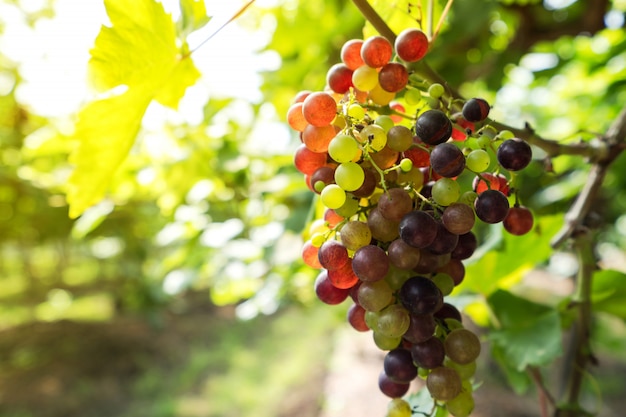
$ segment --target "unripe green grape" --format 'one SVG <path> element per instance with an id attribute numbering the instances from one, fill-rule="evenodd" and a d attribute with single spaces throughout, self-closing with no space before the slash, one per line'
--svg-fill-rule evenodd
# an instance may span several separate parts
<path id="1" fill-rule="evenodd" d="M 466 165 L 471 171 L 479 173 L 485 171 L 489 166 L 491 162 L 491 159 L 487 151 L 480 149 L 471 151 L 466 158 Z"/>
<path id="2" fill-rule="evenodd" d="M 352 161 L 359 156 L 361 151 L 358 144 L 355 139 L 351 136 L 343 134 L 339 134 L 330 141 L 328 148 L 329 155 L 337 162 L 342 163 Z"/>
<path id="3" fill-rule="evenodd" d="M 432 281 L 437 285 L 443 296 L 447 296 L 451 293 L 455 286 L 454 281 L 450 275 L 445 273 L 439 273 L 432 277 Z"/>
<path id="4" fill-rule="evenodd" d="M 374 123 L 379 126 L 382 127 L 386 134 L 389 131 L 395 124 L 393 120 L 390 116 L 386 115 L 380 115 L 375 119 Z"/>
<path id="5" fill-rule="evenodd" d="M 398 304 L 392 304 L 380 311 L 375 332 L 379 332 L 385 336 L 390 337 L 401 337 L 408 330 L 410 323 L 410 317 L 408 312 L 405 308 Z"/>
<path id="6" fill-rule="evenodd" d="M 468 205 L 472 208 L 474 206 L 474 202 L 478 196 L 477 192 L 471 191 L 467 191 L 462 194 L 458 200 L 459 203 L 462 203 Z"/>
<path id="7" fill-rule="evenodd" d="M 411 88 L 406 91 L 404 95 L 405 102 L 409 105 L 415 105 L 419 104 L 422 100 L 422 95 L 420 90 Z"/>
<path id="8" fill-rule="evenodd" d="M 387 142 L 387 134 L 383 128 L 379 125 L 373 124 L 364 127 L 360 132 L 361 142 L 370 144 L 370 148 L 374 151 L 377 152 L 383 149 Z"/>
<path id="9" fill-rule="evenodd" d="M 375 312 L 367 310 L 366 311 L 364 317 L 365 321 L 367 325 L 371 330 L 376 329 L 378 321 L 379 313 L 380 312 Z"/>
<path id="10" fill-rule="evenodd" d="M 319 194 L 325 188 L 326 184 L 323 181 L 319 180 L 321 181 L 316 181 L 314 185 L 313 186 L 314 190 L 318 192 Z"/>
<path id="11" fill-rule="evenodd" d="M 512 139 L 516 136 L 509 130 L 503 130 L 499 132 L 496 137 L 497 139 L 502 140 Z"/>
<path id="12" fill-rule="evenodd" d="M 348 107 L 347 112 L 348 116 L 352 117 L 352 118 L 360 120 L 364 118 L 366 110 L 358 103 L 353 103 Z"/>
<path id="13" fill-rule="evenodd" d="M 358 163 L 350 162 L 346 162 L 341 164 L 336 168 L 334 176 L 336 184 L 344 190 L 347 191 L 353 191 L 358 189 L 363 184 L 365 177 L 364 171 Z"/>
<path id="14" fill-rule="evenodd" d="M 372 237 L 370 229 L 367 223 L 359 221 L 349 221 L 340 229 L 340 238 L 341 242 L 348 250 L 355 251 L 371 242 Z"/>
<path id="15" fill-rule="evenodd" d="M 428 391 L 434 399 L 442 401 L 448 401 L 456 397 L 461 392 L 462 386 L 461 380 L 457 372 L 453 369 L 445 367 L 439 367 L 432 370 L 428 376 L 426 383 Z"/>
<path id="16" fill-rule="evenodd" d="M 313 246 L 319 248 L 326 240 L 326 236 L 325 238 L 324 234 L 318 232 L 313 234 L 310 239 Z"/>
<path id="17" fill-rule="evenodd" d="M 428 93 L 431 97 L 435 99 L 439 99 L 443 95 L 445 91 L 444 86 L 438 83 L 434 83 L 430 85 L 428 89 Z"/>
<path id="18" fill-rule="evenodd" d="M 339 185 L 335 184 L 329 184 L 322 190 L 321 195 L 321 199 L 323 204 L 327 207 L 331 209 L 336 209 L 340 207 L 345 203 L 346 199 L 346 193 Z"/>
<path id="19" fill-rule="evenodd" d="M 356 214 L 359 208 L 359 204 L 357 200 L 348 196 L 347 197 L 345 203 L 340 207 L 334 210 L 336 213 L 345 218 L 349 218 Z"/>
<path id="20" fill-rule="evenodd" d="M 444 341 L 444 344 L 447 356 L 453 361 L 461 365 L 468 364 L 476 360 L 480 353 L 481 349 L 480 341 L 476 335 L 469 330 L 462 328 L 453 330 L 449 333 Z"/>
<path id="21" fill-rule="evenodd" d="M 400 162 L 400 167 L 403 172 L 407 172 L 411 171 L 413 167 L 413 163 L 410 159 L 406 158 L 403 158 Z"/>
<path id="22" fill-rule="evenodd" d="M 377 331 L 373 331 L 373 336 L 374 342 L 379 349 L 389 351 L 387 350 L 392 350 L 399 346 L 401 342 L 402 338 L 400 337 L 389 337 Z"/>
<path id="23" fill-rule="evenodd" d="M 446 408 L 450 414 L 454 417 L 468 417 L 474 409 L 475 404 L 471 392 L 465 391 L 461 391 L 456 397 L 450 400 L 446 404 Z"/>
<path id="24" fill-rule="evenodd" d="M 435 202 L 443 206 L 447 206 L 455 202 L 459 199 L 460 195 L 460 186 L 457 181 L 450 178 L 441 178 L 433 185 L 432 190 L 432 197 Z"/>
<path id="25" fill-rule="evenodd" d="M 391 303 L 393 299 L 393 292 L 385 280 L 380 280 L 378 281 L 368 282 L 364 282 L 358 287 L 357 295 L 358 303 L 365 309 L 369 311 L 378 312 Z"/>
<path id="26" fill-rule="evenodd" d="M 462 365 L 455 362 L 448 358 L 446 358 L 444 364 L 446 366 L 456 370 L 463 382 L 469 380 L 475 373 L 477 365 L 476 361 L 471 362 L 467 364 Z"/>
<path id="27" fill-rule="evenodd" d="M 387 412 L 385 417 L 412 417 L 412 410 L 410 404 L 402 398 L 393 398 L 389 403 L 387 407 Z"/>
<path id="28" fill-rule="evenodd" d="M 361 91 L 367 92 L 375 88 L 378 84 L 378 73 L 375 69 L 370 67 L 365 64 L 354 71 L 352 77 L 352 81 L 355 88 Z"/>
<path id="29" fill-rule="evenodd" d="M 476 144 L 482 149 L 484 149 L 488 147 L 491 143 L 492 139 L 489 137 L 485 135 L 481 135 L 483 136 L 479 136 L 476 140 Z"/>

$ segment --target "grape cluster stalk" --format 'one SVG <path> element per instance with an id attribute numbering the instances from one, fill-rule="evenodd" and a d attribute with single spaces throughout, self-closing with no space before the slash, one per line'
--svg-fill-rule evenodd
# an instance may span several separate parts
<path id="1" fill-rule="evenodd" d="M 386 353 L 377 386 L 390 400 L 387 417 L 406 417 L 414 414 L 405 397 L 414 378 L 422 378 L 436 406 L 431 413 L 444 408 L 455 417 L 469 416 L 474 408 L 472 383 L 481 346 L 480 338 L 464 327 L 459 309 L 444 299 L 465 279 L 464 261 L 473 254 L 478 244 L 474 229 L 477 223 L 501 224 L 508 233 L 521 236 L 533 229 L 533 213 L 518 202 L 514 175 L 532 161 L 531 147 L 507 130 L 498 131 L 489 124 L 490 104 L 480 97 L 461 102 L 450 97 L 443 85 L 420 78 L 409 70 L 409 64 L 423 59 L 430 47 L 428 36 L 418 29 L 408 29 L 400 33 L 393 44 L 382 36 L 346 41 L 341 51 L 341 62 L 329 68 L 324 91 L 300 91 L 287 113 L 288 124 L 300 135 L 301 143 L 295 152 L 294 162 L 312 192 L 318 194 L 323 208 L 311 223 L 301 252 L 304 263 L 319 270 L 314 289 L 320 301 L 333 306 L 351 298 L 347 320 L 356 331 L 372 332 L 374 344 Z"/>

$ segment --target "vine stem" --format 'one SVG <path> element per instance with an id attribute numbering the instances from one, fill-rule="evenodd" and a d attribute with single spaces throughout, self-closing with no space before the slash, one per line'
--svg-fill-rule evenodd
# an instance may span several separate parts
<path id="1" fill-rule="evenodd" d="M 363 16 L 380 34 L 386 38 L 393 44 L 396 38 L 396 35 L 393 31 L 368 2 L 367 0 L 352 0 L 355 5 L 359 10 Z"/>

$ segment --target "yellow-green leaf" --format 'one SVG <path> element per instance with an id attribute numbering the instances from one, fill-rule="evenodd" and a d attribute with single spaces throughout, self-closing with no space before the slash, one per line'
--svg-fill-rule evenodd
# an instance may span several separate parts
<path id="1" fill-rule="evenodd" d="M 78 142 L 78 146 L 70 159 L 76 166 L 68 182 L 68 199 L 71 217 L 77 217 L 86 209 L 102 199 L 115 172 L 127 156 L 141 125 L 141 121 L 150 102 L 155 100 L 164 105 L 176 109 L 187 87 L 193 85 L 200 75 L 189 55 L 181 52 L 187 48 L 184 40 L 178 42 L 175 24 L 170 15 L 165 12 L 161 3 L 154 0 L 105 0 L 105 6 L 112 26 L 102 26 L 91 53 L 89 69 L 92 82 L 98 91 L 110 91 L 115 88 L 126 88 L 124 93 L 90 103 L 81 110 L 74 137 Z"/>
<path id="2" fill-rule="evenodd" d="M 204 0 L 180 0 L 181 17 L 180 19 L 181 31 L 190 32 L 199 29 L 209 22 L 210 18 L 207 14 Z"/>
<path id="3" fill-rule="evenodd" d="M 73 218 L 77 217 L 88 208 L 101 200 L 105 193 L 113 174 L 124 160 L 133 144 L 140 127 L 142 118 L 152 98 L 140 89 L 130 89 L 122 94 L 89 103 L 81 110 L 76 128 L 75 136 L 81 140 L 77 150 L 70 156 L 70 162 L 76 165 L 68 183 L 67 196 L 70 207 L 69 215 Z"/>

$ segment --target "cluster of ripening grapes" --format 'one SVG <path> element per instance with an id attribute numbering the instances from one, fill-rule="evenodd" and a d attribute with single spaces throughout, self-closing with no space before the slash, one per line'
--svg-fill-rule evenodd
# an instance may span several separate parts
<path id="1" fill-rule="evenodd" d="M 387 353 L 378 383 L 380 391 L 391 398 L 388 417 L 412 416 L 411 406 L 403 398 L 414 378 L 422 378 L 438 407 L 457 417 L 469 416 L 474 406 L 471 382 L 481 348 L 479 338 L 463 326 L 459 309 L 443 300 L 464 279 L 465 269 L 462 261 L 472 255 L 477 246 L 477 236 L 472 232 L 476 219 L 491 224 L 502 222 L 508 232 L 518 235 L 528 232 L 534 223 L 531 212 L 519 204 L 512 183 L 515 173 L 530 163 L 532 155 L 530 146 L 507 131 L 497 131 L 488 124 L 489 105 L 485 100 L 477 98 L 460 103 L 445 98 L 445 87 L 420 79 L 409 71 L 409 63 L 419 61 L 428 52 L 429 42 L 423 31 L 410 29 L 401 33 L 393 44 L 381 36 L 347 42 L 341 50 L 342 62 L 330 67 L 325 91 L 299 93 L 288 111 L 288 122 L 300 135 L 302 142 L 295 154 L 295 167 L 303 173 L 310 189 L 319 195 L 325 208 L 323 217 L 312 222 L 302 253 L 305 264 L 321 270 L 314 285 L 318 298 L 328 304 L 339 304 L 350 296 L 353 301 L 348 313 L 348 322 L 358 331 L 372 331 L 375 344 Z M 401 97 L 405 105 L 394 102 Z"/>

